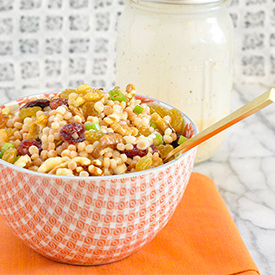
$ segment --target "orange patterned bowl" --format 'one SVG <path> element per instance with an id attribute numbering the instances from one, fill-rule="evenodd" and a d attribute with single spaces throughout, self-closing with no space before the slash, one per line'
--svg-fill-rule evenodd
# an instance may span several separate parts
<path id="1" fill-rule="evenodd" d="M 123 259 L 139 249 L 152 240 L 156 235 L 169 221 L 182 197 L 191 173 L 195 157 L 196 149 L 192 149 L 181 156 L 177 159 L 158 167 L 144 171 L 114 176 L 90 177 L 71 177 L 43 174 L 20 168 L 0 160 L 0 214 L 4 219 L 16 236 L 23 240 L 26 245 L 32 248 L 38 253 L 56 261 L 80 265 L 94 265 L 107 263 Z M 197 127 L 191 119 L 184 115 L 186 123 L 184 132 L 187 137 L 197 133 Z M 8 104 L 24 104 L 24 98 Z M 159 102 L 158 103 L 171 109 L 169 105 Z M 153 101 L 150 99 L 140 98 L 144 101 Z"/>

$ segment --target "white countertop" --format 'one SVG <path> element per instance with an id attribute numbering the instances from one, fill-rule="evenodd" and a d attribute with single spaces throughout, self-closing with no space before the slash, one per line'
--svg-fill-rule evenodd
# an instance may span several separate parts
<path id="1" fill-rule="evenodd" d="M 272 105 L 237 124 L 227 130 L 227 137 L 226 141 L 218 153 L 208 161 L 196 166 L 195 171 L 202 173 L 212 178 L 215 182 L 239 230 L 241 235 L 262 275 L 275 275 L 275 104 Z M 235 87 L 233 94 L 233 108 L 234 110 L 268 89 L 268 87 L 263 86 L 246 86 Z"/>
<path id="2" fill-rule="evenodd" d="M 195 171 L 202 173 L 212 178 L 215 182 L 239 230 L 241 235 L 260 271 L 264 275 L 274 275 L 275 269 L 275 104 L 274 104 L 239 123 L 227 130 L 227 137 L 226 141 L 218 153 L 210 160 L 196 166 Z M 240 86 L 234 88 L 232 104 L 234 110 L 268 89 L 268 87 L 262 86 Z M 0 94 L 1 103 L 9 100 L 4 95 Z"/>

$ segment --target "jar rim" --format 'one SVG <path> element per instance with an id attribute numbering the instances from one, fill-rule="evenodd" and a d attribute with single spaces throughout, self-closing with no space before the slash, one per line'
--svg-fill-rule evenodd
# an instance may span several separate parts
<path id="1" fill-rule="evenodd" d="M 142 3 L 147 2 L 154 3 L 165 4 L 186 5 L 194 5 L 201 4 L 199 5 L 213 4 L 217 4 L 225 1 L 223 0 L 131 0 L 134 2 L 138 4 L 144 2 Z"/>

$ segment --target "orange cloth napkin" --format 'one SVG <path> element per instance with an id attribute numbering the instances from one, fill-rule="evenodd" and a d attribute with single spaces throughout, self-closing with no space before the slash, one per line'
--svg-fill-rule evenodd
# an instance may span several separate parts
<path id="1" fill-rule="evenodd" d="M 238 274 L 253 275 L 260 274 L 239 234 L 237 229 L 231 217 L 212 180 L 204 175 L 193 173 L 183 198 L 170 222 L 157 236 L 154 240 L 138 252 L 119 262 L 105 265 L 85 267 L 62 264 L 46 259 L 27 247 L 13 235 L 4 222 L 0 220 L 0 274 L 53 274 L 57 275 L 74 274 L 154 274 L 221 275 Z"/>

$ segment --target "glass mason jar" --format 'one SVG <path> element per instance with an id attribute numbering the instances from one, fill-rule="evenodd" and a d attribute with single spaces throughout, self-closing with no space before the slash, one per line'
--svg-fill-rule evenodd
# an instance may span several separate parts
<path id="1" fill-rule="evenodd" d="M 133 83 L 139 93 L 164 101 L 180 109 L 192 118 L 196 123 L 200 131 L 229 113 L 231 105 L 232 75 L 232 47 L 233 43 L 232 39 L 233 27 L 228 11 L 229 0 L 125 0 L 127 5 L 119 20 L 118 27 L 117 50 L 117 70 L 116 79 L 117 85 L 124 87 L 129 83 Z M 199 146 L 196 161 L 200 162 L 208 159 L 218 150 L 224 139 L 223 133 L 209 141 Z"/>

